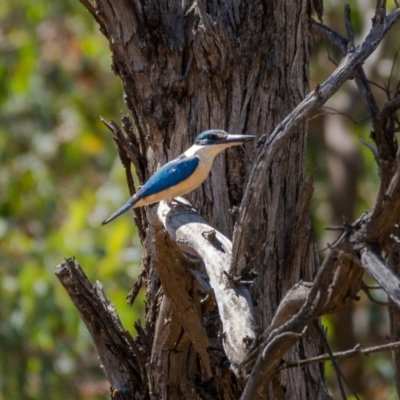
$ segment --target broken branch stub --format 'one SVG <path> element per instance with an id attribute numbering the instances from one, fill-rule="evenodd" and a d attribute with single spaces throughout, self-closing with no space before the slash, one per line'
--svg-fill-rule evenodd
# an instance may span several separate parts
<path id="1" fill-rule="evenodd" d="M 142 380 L 146 375 L 145 369 L 146 357 L 129 333 L 122 326 L 113 304 L 107 299 L 103 291 L 101 283 L 97 281 L 93 286 L 78 263 L 73 259 L 69 258 L 56 267 L 55 274 L 67 292 L 79 313 L 89 332 L 96 347 L 103 370 L 110 383 L 110 389 L 113 399 L 122 400 L 128 400 L 141 395 L 147 383 Z"/>

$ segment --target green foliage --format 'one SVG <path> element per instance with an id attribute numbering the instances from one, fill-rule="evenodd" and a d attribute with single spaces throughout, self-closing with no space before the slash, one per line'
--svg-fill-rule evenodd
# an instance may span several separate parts
<path id="1" fill-rule="evenodd" d="M 128 195 L 124 182 L 123 172 L 117 159 L 111 136 L 99 120 L 99 116 L 116 119 L 123 106 L 119 80 L 112 74 L 109 46 L 91 17 L 78 2 L 17 1 L 0 3 L 0 148 L 1 171 L 0 184 L 0 399 L 87 399 L 104 398 L 107 387 L 89 336 L 75 309 L 54 274 L 55 267 L 64 257 L 75 256 L 91 280 L 101 280 L 107 295 L 116 306 L 123 323 L 129 330 L 140 315 L 142 301 L 138 300 L 132 310 L 125 303 L 125 296 L 139 271 L 140 249 L 132 219 L 122 218 L 106 227 L 101 227 L 100 222 L 124 201 Z"/>

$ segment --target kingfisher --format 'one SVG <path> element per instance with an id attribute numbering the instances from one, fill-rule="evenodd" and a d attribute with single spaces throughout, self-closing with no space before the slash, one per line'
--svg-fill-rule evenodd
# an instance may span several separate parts
<path id="1" fill-rule="evenodd" d="M 201 185 L 207 177 L 211 169 L 215 156 L 228 147 L 240 145 L 255 138 L 253 135 L 237 135 L 229 134 L 221 130 L 209 130 L 203 132 L 197 136 L 193 145 L 177 158 L 165 164 L 158 170 L 150 178 L 124 205 L 105 220 L 101 225 L 105 225 L 130 209 L 152 204 L 163 200 L 170 204 L 175 197 L 189 193 Z"/>

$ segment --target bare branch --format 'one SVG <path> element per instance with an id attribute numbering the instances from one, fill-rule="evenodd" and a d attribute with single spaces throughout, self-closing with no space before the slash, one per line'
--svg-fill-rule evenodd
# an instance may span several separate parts
<path id="1" fill-rule="evenodd" d="M 142 377 L 146 376 L 146 356 L 141 353 L 138 347 L 128 332 L 122 326 L 114 307 L 105 296 L 100 283 L 92 285 L 78 263 L 72 259 L 67 259 L 56 267 L 55 274 L 67 292 L 78 311 L 90 334 L 96 347 L 105 374 L 110 383 L 113 398 L 121 400 L 129 400 L 133 398 L 141 398 L 146 383 L 142 381 Z"/>
<path id="2" fill-rule="evenodd" d="M 371 289 L 370 287 L 362 282 L 361 289 L 366 295 L 370 301 L 378 305 L 387 306 L 390 304 L 387 302 L 376 300 L 372 295 L 370 291 Z M 379 287 L 379 289 L 383 289 L 381 288 Z M 376 287 L 372 288 L 375 289 L 375 288 Z"/>
<path id="3" fill-rule="evenodd" d="M 367 147 L 370 149 L 378 166 L 380 166 L 379 154 L 376 148 L 373 144 L 368 142 L 361 136 L 359 136 L 359 140 Z"/>
<path id="4" fill-rule="evenodd" d="M 396 305 L 400 308 L 400 280 L 397 276 L 387 264 L 386 262 L 380 254 L 369 246 L 365 245 L 361 251 L 361 264 L 366 270 L 378 283 Z"/>
<path id="5" fill-rule="evenodd" d="M 282 336 L 282 334 L 290 332 L 297 334 L 312 321 L 315 316 L 336 311 L 345 305 L 359 289 L 363 272 L 358 264 L 360 260 L 362 265 L 378 282 L 381 286 L 396 303 L 400 306 L 400 281 L 388 267 L 383 259 L 368 245 L 360 245 L 360 232 L 369 220 L 367 214 L 351 225 L 347 224 L 343 234 L 334 249 L 325 260 L 317 274 L 313 284 L 304 285 L 304 283 L 294 286 L 292 290 L 287 293 L 280 305 L 270 326 L 257 340 L 244 365 L 245 372 L 253 369 L 243 394 L 243 399 L 251 399 L 265 387 L 270 382 L 283 355 L 296 340 L 294 335 Z M 335 275 L 332 281 L 332 271 L 338 266 Z M 255 357 L 257 360 L 254 366 Z"/>
<path id="6" fill-rule="evenodd" d="M 376 118 L 379 129 L 385 129 L 386 125 L 386 123 L 389 117 L 400 108 L 400 95 L 398 95 L 383 106 L 382 109 Z"/>
<path id="7" fill-rule="evenodd" d="M 96 11 L 98 11 L 95 5 L 89 0 L 80 0 L 81 4 L 89 11 L 98 23 L 100 27 L 100 31 L 106 36 L 106 22 L 102 15 L 101 15 Z"/>
<path id="8" fill-rule="evenodd" d="M 351 116 L 347 114 L 335 109 L 331 107 L 325 106 L 324 106 L 321 108 L 334 111 L 334 113 L 330 113 L 330 114 L 335 115 L 341 115 L 349 119 L 352 123 L 356 125 L 359 121 L 354 120 Z M 361 121 L 365 119 L 364 117 Z"/>
<path id="9" fill-rule="evenodd" d="M 390 74 L 388 79 L 387 88 L 388 86 L 388 91 L 390 91 L 391 79 L 392 79 L 395 63 L 396 60 L 400 50 L 400 46 L 399 46 L 394 56 L 391 68 Z"/>
<path id="10" fill-rule="evenodd" d="M 106 127 L 113 133 L 113 137 L 116 144 L 119 156 L 122 164 L 125 170 L 125 174 L 129 190 L 131 196 L 136 193 L 136 190 L 131 170 L 131 163 L 135 167 L 135 171 L 141 184 L 144 182 L 147 163 L 146 159 L 142 156 L 138 142 L 134 138 L 133 132 L 129 132 L 130 127 L 127 116 L 121 116 L 124 127 L 127 131 L 128 139 L 123 133 L 117 123 L 113 121 L 108 121 L 101 117 L 100 118 Z M 145 213 L 143 209 L 137 208 L 133 210 L 136 224 L 141 241 L 143 244 L 145 237 L 145 232 L 147 225 L 144 215 Z"/>
<path id="11" fill-rule="evenodd" d="M 354 42 L 354 36 L 353 29 L 351 23 L 351 18 L 350 13 L 351 13 L 349 4 L 345 4 L 345 23 L 348 41 L 347 47 L 347 51 L 351 52 L 352 50 L 353 52 L 355 47 Z"/>
<path id="12" fill-rule="evenodd" d="M 89 1 L 91 0 L 80 0 L 80 1 L 85 8 L 86 8 L 94 17 L 96 13 L 96 7 Z"/>
<path id="13" fill-rule="evenodd" d="M 330 361 L 331 361 L 334 368 L 338 383 L 342 398 L 342 399 L 346 400 L 346 394 L 343 386 L 342 379 L 344 380 L 347 385 L 348 385 L 348 383 L 343 374 L 334 357 L 330 347 L 325 333 L 320 325 L 315 321 L 314 320 L 314 324 L 319 335 L 323 345 L 328 353 Z M 359 399 L 355 392 L 353 390 L 353 393 L 358 400 L 360 400 Z"/>
<path id="14" fill-rule="evenodd" d="M 132 286 L 130 291 L 129 292 L 126 297 L 127 301 L 127 304 L 131 306 L 134 302 L 138 294 L 144 283 L 145 274 L 145 270 L 143 269 L 142 269 L 136 281 Z"/>
<path id="15" fill-rule="evenodd" d="M 214 292 L 224 330 L 224 344 L 225 350 L 234 370 L 245 358 L 251 345 L 255 338 L 252 300 L 246 287 L 240 284 L 240 279 L 235 284 L 225 272 L 228 268 L 231 259 L 232 245 L 228 239 L 209 225 L 193 210 L 176 207 L 171 208 L 167 203 L 163 202 L 153 208 L 152 215 L 156 213 L 157 217 L 171 237 L 181 248 L 185 252 L 199 257 L 203 262 L 212 287 Z M 183 202 L 183 198 L 178 199 Z"/>
<path id="16" fill-rule="evenodd" d="M 386 15 L 386 0 L 378 0 L 376 4 L 376 8 L 375 15 L 372 19 L 373 23 L 373 26 L 379 26 L 384 23 Z"/>
<path id="17" fill-rule="evenodd" d="M 395 147 L 393 143 L 393 134 L 388 135 L 385 129 L 387 120 L 400 105 L 395 101 L 387 103 L 380 112 L 369 86 L 369 82 L 366 77 L 363 69 L 360 65 L 355 72 L 355 80 L 366 107 L 372 119 L 374 130 L 372 137 L 376 143 L 379 154 L 379 159 L 385 160 L 391 162 L 393 161 L 395 154 Z M 348 42 L 337 33 L 319 23 L 313 22 L 313 26 L 316 31 L 335 45 L 343 54 L 347 53 Z M 381 204 L 383 193 L 386 187 L 390 168 L 385 166 L 381 173 L 382 183 L 378 198 L 377 204 Z M 385 12 L 385 2 L 378 1 L 377 6 L 377 14 L 374 19 L 374 25 L 380 25 L 380 21 Z M 385 90 L 378 85 L 374 84 L 384 90 L 388 94 L 389 87 Z M 382 165 L 379 161 L 378 165 Z M 398 8 L 395 12 L 400 10 Z"/>
<path id="18" fill-rule="evenodd" d="M 286 295 L 278 309 L 270 325 L 264 333 L 258 338 L 243 367 L 247 372 L 252 366 L 252 372 L 248 380 L 241 398 L 241 400 L 248 400 L 256 398 L 261 392 L 265 391 L 278 368 L 280 362 L 283 356 L 293 344 L 297 341 L 304 330 L 321 311 L 325 304 L 328 296 L 328 288 L 332 273 L 338 261 L 340 254 L 339 250 L 333 250 L 325 259 L 312 285 L 308 290 L 303 284 L 295 285 Z M 257 359 L 253 368 L 253 365 L 255 356 Z M 294 311 L 300 307 L 299 312 Z"/>
<path id="19" fill-rule="evenodd" d="M 127 139 L 117 124 L 113 121 L 108 121 L 101 117 L 100 118 L 101 120 L 106 127 L 112 132 L 114 136 L 114 140 L 116 141 L 117 145 L 121 145 L 135 167 L 140 183 L 143 184 L 144 178 L 145 160 L 141 153 L 137 143 L 129 143 Z"/>
<path id="20" fill-rule="evenodd" d="M 390 339 L 393 341 L 400 341 L 400 310 L 394 303 L 389 300 L 389 307 L 388 307 L 390 322 Z M 394 272 L 398 277 L 400 274 L 400 246 L 398 243 L 394 243 L 390 246 L 390 250 L 388 252 L 388 262 L 392 267 Z M 392 356 L 394 372 L 394 379 L 397 391 L 398 396 L 400 396 L 400 350 L 398 348 L 392 352 Z M 396 229 L 399 229 L 398 225 Z"/>
<path id="21" fill-rule="evenodd" d="M 362 349 L 358 343 L 353 349 L 340 352 L 333 353 L 333 357 L 336 359 L 341 359 L 351 357 L 358 355 L 367 355 L 372 354 L 378 352 L 386 351 L 400 348 L 400 341 L 396 342 L 383 345 L 375 346 L 363 349 Z M 290 361 L 284 362 L 279 369 L 296 368 L 303 367 L 314 364 L 318 363 L 322 363 L 330 360 L 331 358 L 329 354 L 324 354 L 319 356 L 303 360 L 294 361 Z"/>
<path id="22" fill-rule="evenodd" d="M 391 242 L 395 238 L 391 238 L 391 234 L 396 225 L 399 221 L 400 209 L 400 193 L 399 189 L 400 185 L 400 159 L 398 156 L 394 161 L 393 166 L 388 163 L 382 163 L 382 168 L 385 168 L 384 183 L 382 180 L 378 196 L 368 224 L 366 227 L 365 241 L 371 243 L 380 243 L 384 246 Z"/>
<path id="23" fill-rule="evenodd" d="M 400 9 L 397 9 L 385 18 L 383 22 L 372 27 L 364 42 L 353 52 L 346 55 L 338 67 L 330 77 L 313 91 L 307 95 L 305 99 L 273 130 L 268 138 L 260 148 L 242 201 L 241 210 L 234 232 L 234 251 L 232 264 L 229 272 L 240 275 L 242 270 L 246 267 L 247 263 L 245 255 L 247 242 L 242 238 L 247 234 L 246 227 L 251 226 L 249 219 L 257 217 L 258 213 L 250 213 L 249 210 L 256 207 L 258 195 L 262 191 L 266 172 L 275 158 L 277 153 L 290 137 L 294 130 L 302 124 L 311 114 L 316 112 L 339 88 L 377 47 L 389 30 L 400 16 Z"/>
<path id="24" fill-rule="evenodd" d="M 377 104 L 373 96 L 368 84 L 369 82 L 364 72 L 363 68 L 360 65 L 354 72 L 355 81 L 359 89 L 365 105 L 367 109 L 370 116 L 373 117 L 379 113 L 379 109 Z M 337 33 L 328 27 L 322 24 L 313 21 L 313 27 L 320 35 L 328 40 L 336 47 L 340 50 L 343 55 L 346 55 L 348 50 L 348 41 Z"/>

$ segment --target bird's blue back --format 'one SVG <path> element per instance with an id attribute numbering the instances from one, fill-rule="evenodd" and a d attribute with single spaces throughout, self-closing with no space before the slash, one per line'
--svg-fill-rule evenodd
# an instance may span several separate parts
<path id="1" fill-rule="evenodd" d="M 182 156 L 169 162 L 159 169 L 140 189 L 136 194 L 136 198 L 139 199 L 147 197 L 160 192 L 176 185 L 190 177 L 199 164 L 199 159 L 197 156 L 189 157 Z"/>

